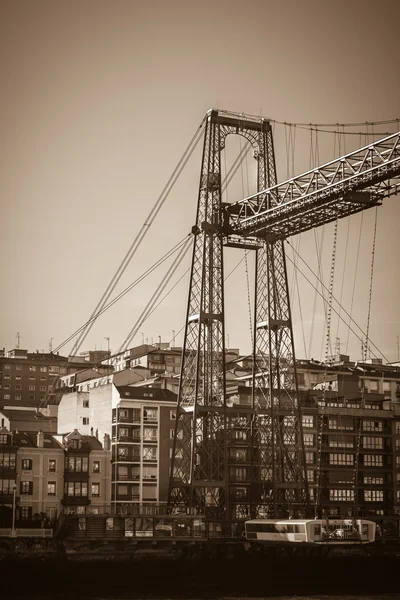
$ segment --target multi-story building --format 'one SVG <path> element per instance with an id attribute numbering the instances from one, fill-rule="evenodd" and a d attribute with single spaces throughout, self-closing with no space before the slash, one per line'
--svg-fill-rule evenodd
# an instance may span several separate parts
<path id="1" fill-rule="evenodd" d="M 62 436 L 62 444 L 64 451 L 64 488 L 61 502 L 66 513 L 84 514 L 89 513 L 96 514 L 100 509 L 110 505 L 111 495 L 110 477 L 111 465 L 110 439 L 108 435 L 104 435 L 104 447 L 95 436 L 85 436 L 75 429 L 69 434 Z"/>
<path id="2" fill-rule="evenodd" d="M 11 431 L 3 427 L 0 431 L 0 527 L 11 527 L 12 511 L 15 506 L 16 527 L 38 526 L 39 521 L 53 523 L 64 507 L 67 511 L 81 511 L 89 506 L 95 511 L 96 506 L 110 505 L 110 441 L 106 439 L 104 448 L 95 437 L 82 436 L 76 431 L 59 439 L 47 432 Z"/>
<path id="3" fill-rule="evenodd" d="M 68 374 L 89 366 L 95 366 L 94 358 L 104 358 L 106 354 L 99 355 L 90 353 L 86 356 L 80 357 L 69 357 L 61 356 L 57 353 L 32 353 L 22 349 L 13 349 L 6 354 L 3 350 L 0 359 L 0 406 L 42 406 L 46 397 L 50 406 L 57 404 L 60 396 L 54 388 L 55 382 L 59 376 Z"/>
<path id="4" fill-rule="evenodd" d="M 131 510 L 138 504 L 166 502 L 169 482 L 170 462 L 175 431 L 176 411 L 176 395 L 168 390 L 125 386 L 116 388 L 119 397 L 114 397 L 112 412 L 112 501 L 116 511 Z"/>

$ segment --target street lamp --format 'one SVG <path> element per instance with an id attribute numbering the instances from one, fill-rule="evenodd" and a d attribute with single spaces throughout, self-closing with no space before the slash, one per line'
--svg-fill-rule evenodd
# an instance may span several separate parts
<path id="1" fill-rule="evenodd" d="M 15 523 L 16 503 L 16 490 L 17 488 L 15 484 L 13 486 L 13 493 L 12 522 L 11 537 L 16 537 Z"/>

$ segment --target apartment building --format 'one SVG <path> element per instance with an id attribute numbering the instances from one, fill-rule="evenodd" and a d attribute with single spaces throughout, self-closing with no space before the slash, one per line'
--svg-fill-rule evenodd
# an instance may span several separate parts
<path id="1" fill-rule="evenodd" d="M 103 446 L 96 437 L 83 435 L 76 429 L 70 433 L 60 437 L 64 453 L 63 489 L 61 502 L 65 513 L 81 515 L 88 513 L 97 514 L 102 507 L 110 505 L 111 495 L 111 488 L 110 484 L 111 468 L 110 462 L 111 456 L 109 435 L 105 434 Z"/>
<path id="2" fill-rule="evenodd" d="M 38 352 L 32 353 L 22 349 L 15 349 L 8 352 L 2 351 L 0 357 L 0 406 L 9 405 L 9 406 L 38 407 L 42 405 L 47 396 L 49 405 L 57 405 L 60 397 L 59 393 L 54 388 L 55 382 L 59 376 L 69 374 L 88 366 L 97 364 L 92 360 L 96 357 L 104 359 L 105 355 L 93 355 L 89 352 L 87 356 L 77 357 L 69 357 L 61 356 L 57 353 L 50 353 Z"/>
<path id="3" fill-rule="evenodd" d="M 126 386 L 117 386 L 112 409 L 112 502 L 116 512 L 134 510 L 134 505 L 166 502 L 169 482 L 170 462 L 175 431 L 176 411 L 176 395 L 167 390 Z"/>
<path id="4" fill-rule="evenodd" d="M 38 526 L 38 522 L 53 523 L 63 509 L 79 513 L 84 508 L 91 506 L 94 510 L 97 505 L 103 506 L 110 503 L 110 443 L 106 439 L 104 449 L 96 438 L 82 436 L 76 431 L 59 439 L 47 432 L 11 431 L 3 427 L 0 431 L 0 527 L 11 527 L 13 504 L 15 507 L 16 527 Z"/>

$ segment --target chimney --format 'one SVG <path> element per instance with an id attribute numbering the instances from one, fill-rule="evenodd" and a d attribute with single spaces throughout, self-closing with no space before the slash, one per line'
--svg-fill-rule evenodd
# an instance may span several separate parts
<path id="1" fill-rule="evenodd" d="M 37 447 L 39 448 L 43 448 L 44 446 L 44 434 L 40 429 L 37 434 Z"/>
<path id="2" fill-rule="evenodd" d="M 110 437 L 109 434 L 105 433 L 104 435 L 103 446 L 104 450 L 105 450 L 109 451 L 111 447 L 110 441 Z"/>

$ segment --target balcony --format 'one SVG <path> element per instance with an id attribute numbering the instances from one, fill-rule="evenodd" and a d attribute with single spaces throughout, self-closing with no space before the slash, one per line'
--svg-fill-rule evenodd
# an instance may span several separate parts
<path id="1" fill-rule="evenodd" d="M 119 456 L 113 460 L 113 463 L 118 462 L 140 462 L 140 456 L 139 454 L 137 455 Z"/>

